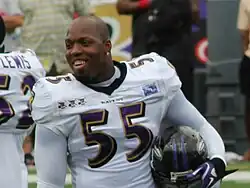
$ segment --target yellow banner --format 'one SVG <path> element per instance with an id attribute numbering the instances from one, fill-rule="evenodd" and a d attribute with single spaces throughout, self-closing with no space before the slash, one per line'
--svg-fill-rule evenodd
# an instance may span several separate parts
<path id="1" fill-rule="evenodd" d="M 117 13 L 116 8 L 115 1 L 110 0 L 108 1 L 95 1 L 91 2 L 95 15 L 99 16 L 100 17 L 107 23 L 109 28 L 111 32 L 111 39 L 113 47 L 112 48 L 112 55 L 114 60 L 120 61 L 127 60 L 131 59 L 131 53 L 130 55 L 131 47 L 131 41 L 132 43 L 131 34 L 131 16 L 121 16 Z"/>

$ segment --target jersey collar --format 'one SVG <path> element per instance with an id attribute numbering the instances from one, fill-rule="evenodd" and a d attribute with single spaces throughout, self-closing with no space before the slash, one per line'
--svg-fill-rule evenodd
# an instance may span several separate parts
<path id="1" fill-rule="evenodd" d="M 104 93 L 108 95 L 111 95 L 116 89 L 120 87 L 121 83 L 122 84 L 126 77 L 127 73 L 127 67 L 125 63 L 121 63 L 116 61 L 113 61 L 114 65 L 115 66 L 119 69 L 121 74 L 120 77 L 115 79 L 113 83 L 106 87 L 104 87 L 92 86 L 84 83 L 77 79 L 77 76 L 74 75 L 77 80 L 86 86 L 98 92 Z"/>

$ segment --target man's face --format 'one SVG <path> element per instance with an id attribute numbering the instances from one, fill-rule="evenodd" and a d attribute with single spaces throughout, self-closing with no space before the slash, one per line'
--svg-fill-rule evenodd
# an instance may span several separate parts
<path id="1" fill-rule="evenodd" d="M 74 73 L 88 83 L 94 82 L 97 76 L 98 76 L 105 66 L 105 59 L 107 55 L 108 50 L 107 52 L 106 43 L 110 41 L 104 41 L 100 35 L 100 31 L 98 31 L 93 23 L 86 22 L 86 24 L 77 22 L 74 22 L 70 28 L 67 37 L 65 41 L 66 51 L 66 58 L 68 62 Z"/>

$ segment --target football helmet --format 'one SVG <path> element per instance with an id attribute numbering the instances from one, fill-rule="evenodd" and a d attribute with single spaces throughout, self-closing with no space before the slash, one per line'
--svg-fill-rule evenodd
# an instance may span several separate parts
<path id="1" fill-rule="evenodd" d="M 190 173 L 197 169 L 197 168 L 208 160 L 208 154 L 206 145 L 203 139 L 198 132 L 191 128 L 187 126 L 180 126 L 176 127 L 171 127 L 165 130 L 163 135 L 156 138 L 152 148 L 151 161 L 151 166 L 152 174 L 156 184 L 160 188 L 200 188 L 202 182 L 200 177 L 195 178 L 191 181 L 185 181 L 185 176 Z"/>

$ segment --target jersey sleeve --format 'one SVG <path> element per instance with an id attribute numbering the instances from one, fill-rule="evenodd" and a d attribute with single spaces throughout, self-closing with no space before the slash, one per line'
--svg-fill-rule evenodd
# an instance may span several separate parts
<path id="1" fill-rule="evenodd" d="M 208 151 L 209 159 L 218 158 L 222 159 L 225 163 L 226 165 L 225 154 L 225 149 L 224 144 L 222 139 L 218 133 L 214 128 L 200 113 L 185 97 L 183 93 L 179 90 L 172 100 L 167 111 L 166 116 L 173 124 L 177 126 L 182 125 L 186 125 L 191 127 L 200 133 L 206 144 Z"/>
<path id="2" fill-rule="evenodd" d="M 63 134 L 56 134 L 50 130 L 38 125 L 36 129 L 35 145 L 34 149 L 35 161 L 38 179 L 37 182 L 37 186 L 40 188 L 63 188 L 64 186 L 67 169 L 67 143 L 66 139 Z M 50 166 L 53 165 L 53 168 Z"/>
<path id="3" fill-rule="evenodd" d="M 33 96 L 32 103 L 31 102 L 32 116 L 34 121 L 38 124 L 45 124 L 49 123 L 54 120 L 52 118 L 55 110 L 52 102 L 52 98 L 51 94 L 46 86 L 44 79 L 39 79 L 33 87 L 33 93 L 32 91 Z"/>
<path id="4" fill-rule="evenodd" d="M 59 134 L 63 133 L 66 138 L 70 133 L 72 129 L 72 128 L 77 121 L 78 119 L 74 116 L 68 116 L 60 114 L 59 107 L 58 108 L 59 103 L 57 102 L 58 94 L 57 90 L 58 88 L 46 80 L 47 79 L 46 77 L 38 80 L 36 84 L 33 87 L 32 94 L 33 96 L 30 103 L 31 103 L 31 114 L 33 119 L 37 126 L 41 126 L 45 127 L 50 130 L 56 134 Z"/>
<path id="5" fill-rule="evenodd" d="M 35 152 L 35 160 L 38 178 L 38 182 L 37 183 L 39 188 L 62 188 L 64 185 L 67 167 L 67 141 L 64 128 L 63 117 L 58 116 L 57 108 L 56 104 L 53 99 L 53 88 L 46 80 L 46 78 L 40 78 L 37 82 L 33 87 L 33 91 L 32 92 L 33 98 L 31 102 L 31 110 L 33 119 L 36 123 Z M 51 168 L 51 164 L 53 164 L 53 169 Z"/>
<path id="6" fill-rule="evenodd" d="M 35 67 L 35 71 L 33 71 L 33 72 L 37 78 L 42 78 L 46 76 L 46 72 L 43 66 L 35 52 L 36 51 L 34 51 L 30 49 L 25 49 L 23 53 L 25 53 L 23 54 L 29 58 L 26 59 L 28 59 L 30 64 Z"/>
<path id="7" fill-rule="evenodd" d="M 33 119 L 37 126 L 43 126 L 57 134 L 63 131 L 66 135 L 64 128 L 64 124 L 62 120 L 58 114 L 57 109 L 56 103 L 54 102 L 52 97 L 52 93 L 48 86 L 48 84 L 45 78 L 40 78 L 33 87 L 32 93 L 33 97 L 31 104 L 31 114 Z"/>
<path id="8" fill-rule="evenodd" d="M 166 114 L 171 101 L 174 97 L 181 89 L 182 84 L 177 74 L 174 66 L 165 58 L 161 56 L 156 53 L 151 53 L 149 54 L 148 54 L 147 58 L 152 58 L 152 62 L 147 64 L 149 70 L 148 73 L 157 75 L 156 76 L 158 82 L 159 81 L 160 89 L 163 95 L 162 104 L 162 113 L 161 117 L 165 122 L 166 118 Z"/>
<path id="9" fill-rule="evenodd" d="M 182 85 L 178 75 L 177 74 L 174 66 L 165 58 L 155 53 L 152 53 L 153 56 L 156 62 L 155 62 L 156 64 L 157 74 L 161 75 L 161 77 L 164 83 L 165 96 L 169 99 L 167 100 L 171 100 L 177 92 L 178 91 L 180 90 Z"/>

